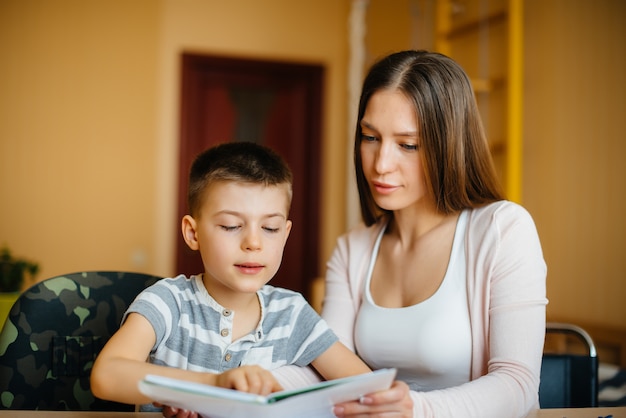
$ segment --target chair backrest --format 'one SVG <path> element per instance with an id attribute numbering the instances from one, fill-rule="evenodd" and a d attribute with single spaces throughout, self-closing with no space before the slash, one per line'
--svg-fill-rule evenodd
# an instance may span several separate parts
<path id="1" fill-rule="evenodd" d="M 589 334 L 582 328 L 572 324 L 548 322 L 546 328 L 546 337 L 551 335 L 574 336 L 582 348 L 582 353 L 578 350 L 571 350 L 566 343 L 563 348 L 564 352 L 553 353 L 546 350 L 543 356 L 540 379 L 539 400 L 541 408 L 561 408 L 594 407 L 598 406 L 598 360 L 595 345 Z"/>
<path id="2" fill-rule="evenodd" d="M 122 317 L 128 306 L 143 289 L 157 281 L 160 277 L 138 273 L 108 271 L 104 272 L 91 271 L 68 274 L 47 279 L 36 284 L 19 296 L 11 309 L 0 334 L 0 409 L 82 410 L 133 411 L 135 406 L 105 401 L 94 397 L 90 389 L 89 378 L 94 359 L 108 339 L 117 331 Z"/>

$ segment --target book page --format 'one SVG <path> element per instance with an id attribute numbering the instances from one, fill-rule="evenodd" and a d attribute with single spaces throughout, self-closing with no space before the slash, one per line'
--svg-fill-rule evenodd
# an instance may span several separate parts
<path id="1" fill-rule="evenodd" d="M 143 394 L 160 403 L 197 412 L 202 416 L 214 418 L 258 417 L 279 418 L 333 417 L 332 407 L 337 403 L 358 399 L 366 394 L 389 388 L 396 374 L 396 369 L 381 369 L 373 372 L 325 382 L 290 391 L 277 392 L 267 397 L 238 391 L 157 376 L 149 375 L 139 383 L 139 389 Z"/>

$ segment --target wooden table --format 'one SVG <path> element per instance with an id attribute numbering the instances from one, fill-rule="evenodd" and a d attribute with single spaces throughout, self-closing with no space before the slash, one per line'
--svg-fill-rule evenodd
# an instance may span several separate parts
<path id="1" fill-rule="evenodd" d="M 106 417 L 119 418 L 163 418 L 160 413 L 120 412 L 99 412 L 77 411 L 73 412 L 61 411 L 30 411 L 8 410 L 0 410 L 0 418 L 41 418 L 45 417 L 56 418 L 102 418 Z M 626 407 L 617 407 L 615 408 L 585 408 L 563 409 L 544 409 L 531 412 L 526 418 L 605 418 L 612 416 L 612 418 L 626 418 Z M 262 417 L 245 417 L 248 418 L 264 418 Z"/>
<path id="2" fill-rule="evenodd" d="M 580 408 L 558 409 L 544 409 L 531 412 L 526 418 L 605 418 L 609 417 L 616 418 L 626 418 L 626 407 L 616 407 L 612 408 L 604 407 L 602 408 Z"/>
<path id="3" fill-rule="evenodd" d="M 163 417 L 161 413 L 149 412 L 106 412 L 84 411 L 44 411 L 22 410 L 0 410 L 0 417 L 5 418 L 13 417 L 14 418 L 60 418 L 64 417 L 71 418 L 103 418 L 107 417 L 116 418 L 161 418 Z"/>

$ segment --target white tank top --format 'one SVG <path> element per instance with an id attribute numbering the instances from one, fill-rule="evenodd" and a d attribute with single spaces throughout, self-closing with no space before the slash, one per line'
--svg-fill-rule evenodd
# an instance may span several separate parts
<path id="1" fill-rule="evenodd" d="M 453 242 L 450 259 L 444 279 L 435 293 L 428 299 L 412 306 L 399 308 L 387 308 L 378 306 L 374 303 L 370 291 L 370 283 L 373 269 L 378 253 L 381 239 L 386 228 L 382 228 L 372 252 L 371 260 L 365 280 L 362 304 L 358 313 L 355 328 L 355 346 L 358 354 L 372 368 L 394 367 L 398 369 L 398 379 L 407 383 L 412 390 L 425 391 L 451 387 L 470 381 L 471 347 L 471 340 L 468 303 L 467 298 L 465 252 L 464 238 L 467 220 L 467 211 L 463 211 L 458 219 Z"/>

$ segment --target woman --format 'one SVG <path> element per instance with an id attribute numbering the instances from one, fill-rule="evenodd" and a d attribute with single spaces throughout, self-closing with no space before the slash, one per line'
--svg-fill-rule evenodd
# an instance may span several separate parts
<path id="1" fill-rule="evenodd" d="M 522 417 L 538 405 L 538 388 L 545 329 L 545 290 L 546 268 L 534 222 L 525 209 L 504 199 L 496 175 L 469 79 L 461 67 L 447 56 L 423 51 L 404 51 L 387 56 L 372 67 L 364 82 L 358 111 L 354 155 L 363 224 L 340 238 L 328 265 L 323 316 L 344 343 L 357 352 L 372 368 L 397 367 L 399 380 L 390 390 L 367 396 L 358 401 L 335 406 L 336 417 L 376 416 L 435 417 Z"/>

